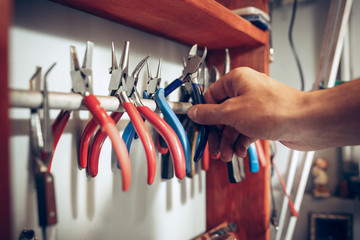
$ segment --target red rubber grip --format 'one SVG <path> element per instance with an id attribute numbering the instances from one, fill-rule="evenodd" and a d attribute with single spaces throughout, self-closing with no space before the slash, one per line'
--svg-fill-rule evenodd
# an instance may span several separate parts
<path id="1" fill-rule="evenodd" d="M 125 109 L 128 114 L 133 125 L 137 133 L 141 140 L 144 147 L 147 158 L 148 170 L 148 177 L 147 181 L 150 186 L 153 182 L 155 178 L 156 170 L 156 149 L 150 134 L 140 114 L 132 102 L 123 102 L 122 105 Z"/>
<path id="2" fill-rule="evenodd" d="M 108 136 L 107 133 L 99 129 L 96 133 L 93 139 L 92 144 L 90 148 L 90 154 L 88 163 L 88 167 L 87 167 L 89 175 L 93 178 L 97 176 L 98 172 L 99 157 L 103 144 L 105 140 Z M 112 112 L 110 116 L 114 121 L 116 123 L 119 121 L 123 114 L 123 112 Z"/>
<path id="3" fill-rule="evenodd" d="M 259 161 L 261 166 L 264 167 L 266 166 L 266 159 L 263 147 L 261 142 L 259 141 L 261 140 L 258 140 L 254 142 L 256 147 L 257 152 Z"/>
<path id="4" fill-rule="evenodd" d="M 53 155 L 54 153 L 60 138 L 63 133 L 64 130 L 70 117 L 70 115 L 71 111 L 69 111 L 61 110 L 57 117 L 54 121 L 52 125 L 53 143 L 53 150 L 52 154 L 48 167 L 48 172 L 52 171 L 51 170 Z"/>
<path id="5" fill-rule="evenodd" d="M 175 174 L 179 179 L 183 179 L 185 177 L 186 171 L 185 155 L 180 141 L 175 132 L 163 119 L 147 107 L 145 106 L 139 106 L 137 108 L 141 114 L 146 118 L 155 129 L 162 136 L 169 148 L 175 170 Z"/>
<path id="6" fill-rule="evenodd" d="M 202 165 L 201 165 L 203 170 L 207 171 L 209 170 L 210 160 L 210 155 L 209 150 L 208 143 L 207 143 L 202 156 Z"/>

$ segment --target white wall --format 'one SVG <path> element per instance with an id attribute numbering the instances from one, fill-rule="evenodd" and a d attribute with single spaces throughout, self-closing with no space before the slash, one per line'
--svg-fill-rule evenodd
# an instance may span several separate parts
<path id="1" fill-rule="evenodd" d="M 293 31 L 293 38 L 302 66 L 305 79 L 305 90 L 310 90 L 315 79 L 321 48 L 324 30 L 330 1 L 326 0 L 317 0 L 312 2 L 304 4 L 298 4 L 298 8 Z M 273 40 L 273 46 L 275 50 L 275 61 L 270 64 L 270 76 L 294 88 L 300 89 L 300 77 L 288 41 L 288 30 L 290 21 L 292 6 L 275 8 L 273 12 L 272 34 Z M 360 70 L 358 67 L 360 48 L 358 44 L 360 38 L 360 34 L 358 24 L 360 20 L 360 0 L 354 0 L 349 26 L 350 32 L 350 36 L 351 78 L 360 77 Z M 306 197 L 300 210 L 300 215 L 293 239 L 307 239 L 308 235 L 307 216 L 309 209 L 317 209 L 310 206 L 315 202 L 309 201 L 310 197 Z M 329 169 L 331 178 L 330 186 L 333 192 L 337 183 L 336 178 L 339 174 L 337 169 L 338 165 L 337 152 L 334 148 L 323 151 L 319 151 L 315 156 L 320 156 L 324 155 L 330 158 L 331 169 Z M 289 156 L 290 150 L 278 143 L 278 154 L 275 160 L 278 164 L 286 182 L 288 174 Z M 276 206 L 279 212 L 281 208 L 284 195 L 276 175 L 272 179 L 275 186 L 275 190 Z M 330 204 L 329 207 L 322 208 L 321 211 L 335 211 Z M 300 175 L 298 170 L 295 180 L 295 185 L 299 183 Z M 295 200 L 296 188 L 292 192 L 292 200 Z M 273 240 L 276 232 L 272 231 L 271 235 Z M 298 165 L 298 169 L 302 168 L 302 161 Z M 343 210 L 347 212 L 349 208 Z M 287 227 L 285 223 L 285 232 Z M 354 220 L 358 221 L 358 217 Z"/>
<path id="2" fill-rule="evenodd" d="M 80 133 L 87 122 L 89 115 L 87 111 L 80 111 L 80 123 L 71 118 L 59 143 L 54 156 L 52 170 L 55 179 L 56 197 L 58 216 L 57 239 L 189 239 L 205 230 L 205 172 L 200 172 L 192 179 L 164 181 L 160 179 L 160 157 L 155 182 L 149 187 L 146 182 L 147 169 L 143 147 L 139 141 L 134 141 L 130 153 L 132 164 L 132 180 L 130 190 L 126 193 L 121 192 L 121 178 L 119 170 L 111 171 L 111 147 L 108 139 L 104 144 L 100 158 L 99 175 L 94 179 L 88 179 L 84 170 L 78 171 L 77 164 L 76 133 Z M 36 66 L 42 66 L 44 71 L 54 62 L 58 63 L 49 76 L 49 91 L 67 92 L 71 90 L 69 45 L 77 46 L 79 57 L 83 57 L 86 40 L 95 42 L 93 65 L 94 83 L 94 94 L 99 95 L 108 95 L 109 69 L 111 62 L 110 44 L 113 40 L 118 50 L 118 60 L 124 40 L 130 40 L 130 59 L 129 70 L 131 71 L 140 60 L 148 54 L 152 56 L 150 61 L 154 74 L 159 56 L 163 58 L 162 86 L 182 74 L 182 57 L 188 53 L 190 47 L 136 30 L 47 1 L 37 1 L 17 0 L 14 7 L 14 19 L 10 31 L 10 88 L 28 89 L 28 81 L 34 72 Z M 10 142 L 11 187 L 13 239 L 17 239 L 22 229 L 35 229 L 38 237 L 42 238 L 38 226 L 36 196 L 32 175 L 29 175 L 29 109 L 10 109 L 10 115 L 12 124 Z M 118 125 L 121 132 L 129 121 L 127 115 Z M 139 89 L 143 91 L 144 71 L 140 75 Z M 59 111 L 53 109 L 50 117 L 55 118 Z M 176 95 L 170 100 L 177 100 Z"/>

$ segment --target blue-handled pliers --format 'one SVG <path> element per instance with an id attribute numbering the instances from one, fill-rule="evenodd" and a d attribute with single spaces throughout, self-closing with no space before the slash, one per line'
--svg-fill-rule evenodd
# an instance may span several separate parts
<path id="1" fill-rule="evenodd" d="M 178 136 L 175 132 L 175 129 L 171 122 L 167 121 L 168 123 L 164 122 L 165 125 L 167 125 L 167 130 L 162 133 L 159 132 L 161 136 L 165 139 L 165 141 L 169 147 L 170 153 L 172 157 L 174 165 L 175 170 L 175 174 L 178 178 L 182 179 L 185 175 L 185 162 L 186 164 L 185 156 L 181 142 Z M 157 92 L 161 79 L 160 75 L 161 69 L 161 58 L 159 61 L 157 74 L 156 77 L 152 77 L 150 70 L 149 63 L 148 66 L 148 74 L 147 89 L 143 93 L 143 99 L 152 99 Z M 132 124 L 129 123 L 124 131 L 123 138 L 129 150 L 131 145 L 132 140 L 135 136 L 135 132 Z M 174 113 L 170 107 L 167 109 L 165 109 L 164 115 Z M 140 101 L 139 96 L 137 101 Z M 172 139 L 174 141 L 168 141 Z M 181 154 L 178 154 L 180 150 Z M 166 99 L 165 101 L 167 106 Z"/>
<path id="2" fill-rule="evenodd" d="M 196 74 L 199 68 L 204 61 L 206 57 L 207 51 L 206 46 L 201 57 L 197 55 L 197 49 L 198 47 L 196 43 L 190 50 L 188 57 L 184 63 L 184 68 L 182 74 L 179 78 L 175 80 L 164 89 L 160 89 L 155 93 L 154 98 L 157 103 L 158 108 L 163 112 L 165 118 L 173 128 L 177 134 L 182 144 L 185 153 L 186 163 L 186 167 L 187 173 L 191 173 L 191 149 L 190 144 L 185 131 L 180 121 L 173 112 L 168 105 L 166 101 L 166 97 L 172 92 L 179 87 L 186 81 L 191 81 L 191 75 Z M 208 128 L 204 126 L 204 133 L 201 137 L 200 144 L 199 142 L 194 158 L 195 163 L 200 159 L 203 152 L 206 146 L 207 139 L 207 135 L 205 129 Z M 202 93 L 200 86 L 196 81 L 193 84 L 194 91 L 197 95 L 195 104 L 205 103 L 203 98 Z"/>

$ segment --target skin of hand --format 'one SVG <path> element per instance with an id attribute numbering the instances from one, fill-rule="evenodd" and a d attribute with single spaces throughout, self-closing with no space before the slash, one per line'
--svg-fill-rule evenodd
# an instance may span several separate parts
<path id="1" fill-rule="evenodd" d="M 233 70 L 211 85 L 204 95 L 206 104 L 196 105 L 190 108 L 187 114 L 194 122 L 207 125 L 212 125 L 208 140 L 210 154 L 215 155 L 220 152 L 220 158 L 224 161 L 231 161 L 234 153 L 243 158 L 250 144 L 258 139 L 277 140 L 291 148 L 299 150 L 315 150 L 335 146 L 360 144 L 360 99 L 359 95 L 360 85 L 360 80 L 349 83 L 343 84 L 335 88 L 310 92 L 305 92 L 294 89 L 250 68 L 241 67 Z"/>

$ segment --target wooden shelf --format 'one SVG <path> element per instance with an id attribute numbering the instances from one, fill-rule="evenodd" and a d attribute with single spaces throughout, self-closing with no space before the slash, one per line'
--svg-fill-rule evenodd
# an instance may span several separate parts
<path id="1" fill-rule="evenodd" d="M 106 0 L 102 1 L 90 0 L 52 0 L 59 3 L 94 15 L 135 28 L 174 40 L 185 44 L 192 45 L 196 43 L 203 47 L 205 46 L 210 49 L 217 49 L 243 46 L 252 47 L 266 44 L 268 40 L 267 33 L 259 29 L 243 18 L 238 16 L 222 5 L 213 0 L 183 0 L 179 1 L 163 0 L 152 1 L 132 0 Z"/>

